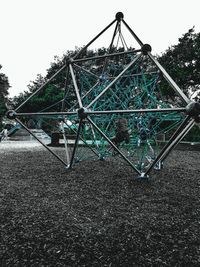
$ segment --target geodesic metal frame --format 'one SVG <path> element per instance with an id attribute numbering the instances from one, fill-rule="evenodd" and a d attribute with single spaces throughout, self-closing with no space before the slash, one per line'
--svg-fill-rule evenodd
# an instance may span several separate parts
<path id="1" fill-rule="evenodd" d="M 80 141 L 91 150 L 94 155 L 98 158 L 104 158 L 106 154 L 113 155 L 113 150 L 133 169 L 140 178 L 147 178 L 151 170 L 156 167 L 160 168 L 162 163 L 172 150 L 184 137 L 199 120 L 200 108 L 200 104 L 192 101 L 186 96 L 170 76 L 157 60 L 151 53 L 151 46 L 142 42 L 125 21 L 122 13 L 118 12 L 114 20 L 106 27 L 74 56 L 70 58 L 66 58 L 64 65 L 48 80 L 16 109 L 8 111 L 7 115 L 9 119 L 13 119 L 24 128 L 36 139 L 52 154 L 68 168 L 71 168 L 76 158 L 76 153 L 80 146 Z M 156 116 L 156 119 L 163 122 L 163 114 L 171 114 L 172 120 L 178 120 L 179 124 L 167 143 L 163 148 L 150 159 L 148 165 L 141 161 L 146 166 L 140 167 L 133 163 L 129 154 L 132 147 L 142 153 L 140 145 L 123 145 L 122 148 L 113 143 L 112 134 L 108 132 L 113 124 L 110 123 L 111 119 L 115 119 L 120 116 L 124 116 L 131 119 L 132 128 L 140 116 L 143 126 L 148 124 L 151 116 Z M 77 126 L 75 131 L 76 135 L 70 154 L 69 149 L 69 143 L 67 139 L 63 127 L 63 136 L 65 145 L 66 161 L 61 158 L 58 154 L 40 140 L 20 119 L 25 116 L 27 117 L 36 116 L 52 116 L 62 118 L 62 127 L 66 120 L 75 121 Z M 61 111 L 50 111 L 25 113 L 18 111 L 33 97 L 39 93 L 59 75 L 65 70 L 65 82 L 63 98 L 60 102 L 61 106 Z M 170 106 L 169 104 L 165 105 L 158 97 L 158 92 L 153 90 L 152 81 L 156 83 L 157 89 L 157 77 L 151 76 L 149 80 L 148 77 L 154 73 L 151 68 L 145 67 L 145 73 L 141 74 L 141 69 L 146 63 L 143 58 L 151 62 L 168 85 L 175 93 L 181 101 L 181 105 Z M 115 25 L 109 48 L 103 55 L 94 55 L 90 57 L 85 56 L 87 49 L 102 35 L 113 25 Z M 122 33 L 121 29 L 122 23 L 139 46 L 137 50 L 128 47 Z M 98 60 L 104 60 L 101 72 L 94 72 L 89 69 L 85 68 L 84 63 L 95 62 Z M 126 49 L 113 51 L 114 43 L 117 38 Z M 85 125 L 89 125 L 90 131 L 90 144 L 84 132 Z M 135 84 L 136 79 L 142 87 L 138 100 L 136 92 L 138 88 Z M 146 137 L 144 148 L 151 148 L 150 139 Z M 155 137 L 158 131 L 158 127 L 152 130 Z M 115 64 L 114 71 L 110 69 L 114 59 Z M 67 103 L 70 98 L 76 99 L 71 104 Z M 118 63 L 126 57 L 125 64 Z M 139 128 L 135 136 L 140 140 L 139 135 Z M 128 155 L 124 152 L 126 147 L 128 147 Z M 82 74 L 89 77 L 84 80 Z M 174 114 L 178 115 L 178 119 L 174 119 Z M 91 82 L 91 77 L 94 77 L 94 82 Z M 144 90 L 144 80 L 147 87 Z M 141 80 L 141 75 L 145 75 Z M 148 83 L 151 85 L 149 90 Z M 134 97 L 130 96 L 133 92 Z M 146 159 L 150 156 L 145 155 Z M 106 120 L 102 119 L 107 116 Z M 127 56 L 129 59 L 127 63 Z"/>

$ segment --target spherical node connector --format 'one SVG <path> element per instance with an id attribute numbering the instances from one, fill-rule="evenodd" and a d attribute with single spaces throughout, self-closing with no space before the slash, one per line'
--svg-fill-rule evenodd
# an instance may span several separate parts
<path id="1" fill-rule="evenodd" d="M 147 53 L 152 51 L 152 50 L 151 46 L 148 44 L 144 44 L 141 49 L 143 54 L 145 55 L 149 54 Z"/>
<path id="2" fill-rule="evenodd" d="M 67 57 L 65 59 L 65 64 L 68 65 L 72 63 L 73 62 L 73 58 Z"/>
<path id="3" fill-rule="evenodd" d="M 80 119 L 84 119 L 87 118 L 88 113 L 87 115 L 87 109 L 83 107 L 79 109 L 78 108 L 77 114 L 78 112 L 78 116 Z"/>
<path id="4" fill-rule="evenodd" d="M 116 12 L 116 19 L 117 21 L 121 21 L 124 17 L 123 13 L 122 12 L 118 12 L 117 14 Z"/>
<path id="5" fill-rule="evenodd" d="M 200 104 L 199 102 L 195 102 L 193 101 L 189 103 L 186 107 L 186 114 L 190 116 L 195 118 L 196 120 L 200 114 Z"/>
<path id="6" fill-rule="evenodd" d="M 8 119 L 12 120 L 16 118 L 16 112 L 14 110 L 10 110 L 6 112 L 8 113 L 6 115 Z"/>

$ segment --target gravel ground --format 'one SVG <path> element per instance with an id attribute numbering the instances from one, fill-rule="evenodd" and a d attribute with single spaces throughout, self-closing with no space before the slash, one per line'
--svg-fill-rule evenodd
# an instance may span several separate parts
<path id="1" fill-rule="evenodd" d="M 70 171 L 66 169 L 40 145 L 36 143 L 11 143 L 8 141 L 0 143 L 0 154 L 1 160 L 0 171 L 1 175 L 0 182 L 0 266 L 124 266 L 200 266 L 200 207 L 199 203 L 200 191 L 200 162 L 199 151 L 179 150 L 173 151 L 161 171 L 152 171 L 150 181 L 138 181 L 133 171 L 116 157 L 109 161 L 86 162 L 79 163 Z M 61 148 L 55 148 L 56 152 Z"/>

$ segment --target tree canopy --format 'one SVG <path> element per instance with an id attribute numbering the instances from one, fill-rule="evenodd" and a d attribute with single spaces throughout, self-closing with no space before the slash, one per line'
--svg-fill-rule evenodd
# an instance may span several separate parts
<path id="1" fill-rule="evenodd" d="M 9 83 L 8 78 L 5 74 L 0 72 L 0 127 L 1 129 L 2 120 L 3 116 L 4 116 L 7 109 L 6 108 L 6 103 L 8 99 L 7 96 L 8 98 L 8 90 L 10 86 Z M 2 68 L 1 64 L 0 66 L 0 70 Z"/>
<path id="2" fill-rule="evenodd" d="M 170 47 L 163 53 L 159 57 L 158 55 L 158 60 L 161 64 L 184 92 L 185 94 L 190 95 L 190 93 L 200 89 L 200 33 L 195 33 L 195 29 L 193 28 L 187 32 L 180 37 L 177 44 Z M 28 104 L 23 106 L 23 111 L 28 112 L 29 109 L 33 111 L 41 111 L 41 106 L 43 110 L 44 109 L 62 99 L 64 87 L 65 79 L 65 75 L 61 74 L 54 79 L 50 84 L 48 84 L 45 90 L 34 96 Z M 38 75 L 35 81 L 32 82 L 28 87 L 29 90 L 21 94 L 13 99 L 14 107 L 18 106 L 21 103 L 30 95 L 34 92 L 53 75 L 58 71 L 63 64 L 67 57 L 71 57 L 78 52 L 80 48 L 76 48 L 75 51 L 68 51 L 60 58 L 56 56 L 54 61 L 49 68 L 45 77 Z M 101 48 L 96 51 L 90 50 L 85 51 L 87 57 L 92 56 L 96 54 L 100 55 L 105 53 L 106 48 Z M 167 82 L 162 89 L 165 95 L 172 95 L 174 94 L 173 90 L 169 88 Z M 83 53 L 82 57 L 86 56 Z"/>
<path id="3" fill-rule="evenodd" d="M 190 95 L 191 92 L 194 92 L 200 89 L 200 33 L 195 33 L 194 27 L 178 39 L 178 44 L 172 46 L 167 49 L 158 59 L 161 64 L 184 92 L 186 95 Z"/>

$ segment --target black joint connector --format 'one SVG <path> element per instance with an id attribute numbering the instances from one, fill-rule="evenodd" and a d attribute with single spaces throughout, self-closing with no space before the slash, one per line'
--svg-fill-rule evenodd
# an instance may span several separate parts
<path id="1" fill-rule="evenodd" d="M 12 120 L 16 118 L 16 112 L 14 110 L 11 110 L 7 111 L 6 115 L 8 119 Z"/>
<path id="2" fill-rule="evenodd" d="M 149 54 L 147 53 L 152 51 L 152 50 L 151 46 L 148 44 L 144 44 L 141 49 L 143 54 L 145 55 Z"/>
<path id="3" fill-rule="evenodd" d="M 199 102 L 195 102 L 193 101 L 189 103 L 186 107 L 186 114 L 194 118 L 196 122 L 199 122 L 200 118 L 199 119 L 200 111 L 200 104 Z"/>
<path id="4" fill-rule="evenodd" d="M 85 111 L 88 111 L 84 108 L 80 108 L 77 112 L 78 112 L 78 115 L 80 119 L 84 119 L 87 118 L 87 112 Z"/>
<path id="5" fill-rule="evenodd" d="M 121 12 L 116 13 L 116 17 L 115 15 L 117 21 L 121 21 L 124 17 L 123 13 Z"/>
<path id="6" fill-rule="evenodd" d="M 73 58 L 67 57 L 65 59 L 65 64 L 68 65 L 72 63 L 73 62 Z"/>

